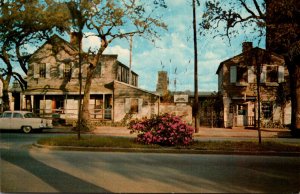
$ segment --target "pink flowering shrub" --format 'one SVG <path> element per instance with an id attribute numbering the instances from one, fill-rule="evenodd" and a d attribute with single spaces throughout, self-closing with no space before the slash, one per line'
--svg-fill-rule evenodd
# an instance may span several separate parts
<path id="1" fill-rule="evenodd" d="M 128 128 L 130 129 L 130 133 L 137 133 L 137 141 L 141 143 L 148 144 L 158 144 L 164 146 L 185 145 L 189 145 L 193 140 L 192 135 L 194 131 L 194 128 L 188 125 L 182 121 L 180 117 L 167 114 L 156 116 L 155 117 L 148 119 L 136 120 L 132 120 L 129 124 Z"/>

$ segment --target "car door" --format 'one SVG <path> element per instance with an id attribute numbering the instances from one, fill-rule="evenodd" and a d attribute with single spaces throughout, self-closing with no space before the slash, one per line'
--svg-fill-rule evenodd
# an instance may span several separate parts
<path id="1" fill-rule="evenodd" d="M 12 112 L 4 112 L 0 121 L 1 122 L 0 124 L 0 128 L 3 129 L 11 129 L 11 122 L 12 116 Z"/>
<path id="2" fill-rule="evenodd" d="M 12 116 L 11 123 L 10 125 L 11 129 L 15 129 L 16 130 L 21 129 L 21 126 L 24 125 L 24 121 L 23 116 L 21 113 L 15 112 L 14 112 Z"/>

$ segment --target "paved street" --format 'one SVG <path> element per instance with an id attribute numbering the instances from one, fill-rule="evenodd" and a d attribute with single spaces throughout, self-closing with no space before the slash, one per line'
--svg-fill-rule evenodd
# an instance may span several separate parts
<path id="1" fill-rule="evenodd" d="M 51 151 L 43 149 L 33 148 L 29 146 L 39 138 L 44 136 L 59 135 L 65 134 L 33 134 L 9 133 L 1 133 L 1 192 L 123 192 L 244 192 L 300 192 L 300 158 L 293 157 L 248 156 L 214 155 L 172 154 L 117 153 L 90 152 L 68 151 Z"/>

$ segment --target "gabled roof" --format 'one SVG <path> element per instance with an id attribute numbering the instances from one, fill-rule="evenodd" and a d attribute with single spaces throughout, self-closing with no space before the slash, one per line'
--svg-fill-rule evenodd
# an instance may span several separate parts
<path id="1" fill-rule="evenodd" d="M 260 47 L 256 47 L 254 48 L 253 48 L 246 52 L 243 52 L 226 60 L 221 62 L 216 72 L 216 74 L 218 74 L 223 65 L 224 64 L 236 58 L 241 57 L 250 52 L 257 52 L 259 50 L 264 52 L 268 52 L 276 57 L 283 59 L 283 56 L 275 53 L 273 52 L 267 51 L 266 49 L 258 48 Z"/>
<path id="2" fill-rule="evenodd" d="M 124 85 L 128 87 L 130 87 L 141 91 L 147 93 L 157 96 L 159 96 L 159 95 L 153 92 L 147 91 L 149 90 L 142 89 L 132 85 L 122 82 L 115 80 L 114 79 L 113 83 L 116 83 Z"/>
<path id="3" fill-rule="evenodd" d="M 70 44 L 71 43 L 67 41 L 62 38 L 56 34 L 55 34 L 52 36 L 40 47 L 32 54 L 29 60 L 30 61 L 33 55 L 34 57 L 35 53 L 37 53 L 47 44 L 51 44 L 53 45 L 58 43 L 67 45 L 68 47 L 74 51 L 78 51 L 78 49 Z M 122 66 L 128 69 L 130 68 L 126 65 L 117 60 L 118 56 L 117 54 L 103 54 L 102 57 L 107 57 L 116 58 L 117 62 Z M 136 72 L 132 71 L 132 73 L 138 76 L 138 74 Z"/>
<path id="4" fill-rule="evenodd" d="M 68 47 L 74 51 L 78 51 L 78 49 L 74 47 L 67 41 L 62 38 L 56 34 L 54 34 L 54 35 L 50 37 L 47 41 L 34 52 L 29 59 L 30 62 L 31 59 L 33 55 L 34 57 L 35 53 L 38 53 L 44 46 L 48 44 L 52 44 L 53 45 L 58 43 L 59 41 L 59 43 L 67 45 Z"/>

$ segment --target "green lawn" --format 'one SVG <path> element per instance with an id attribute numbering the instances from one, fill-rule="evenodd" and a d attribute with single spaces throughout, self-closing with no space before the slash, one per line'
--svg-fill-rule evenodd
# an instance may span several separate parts
<path id="1" fill-rule="evenodd" d="M 69 135 L 71 136 L 45 138 L 38 140 L 38 144 L 49 146 L 64 146 L 87 147 L 91 147 L 130 148 L 155 148 L 157 149 L 166 148 L 158 145 L 146 145 L 137 143 L 134 138 L 122 137 L 109 137 L 90 135 L 83 135 L 79 141 L 76 135 Z M 195 141 L 189 146 L 176 146 L 173 148 L 179 149 L 202 150 L 210 150 L 221 151 L 219 150 L 228 151 L 254 151 L 252 152 L 261 151 L 265 151 L 288 152 L 300 152 L 300 145 L 293 145 L 285 143 L 281 143 L 270 141 L 264 141 L 260 146 L 257 142 L 251 141 L 211 141 L 203 142 Z M 171 146 L 167 148 L 172 148 Z"/>

